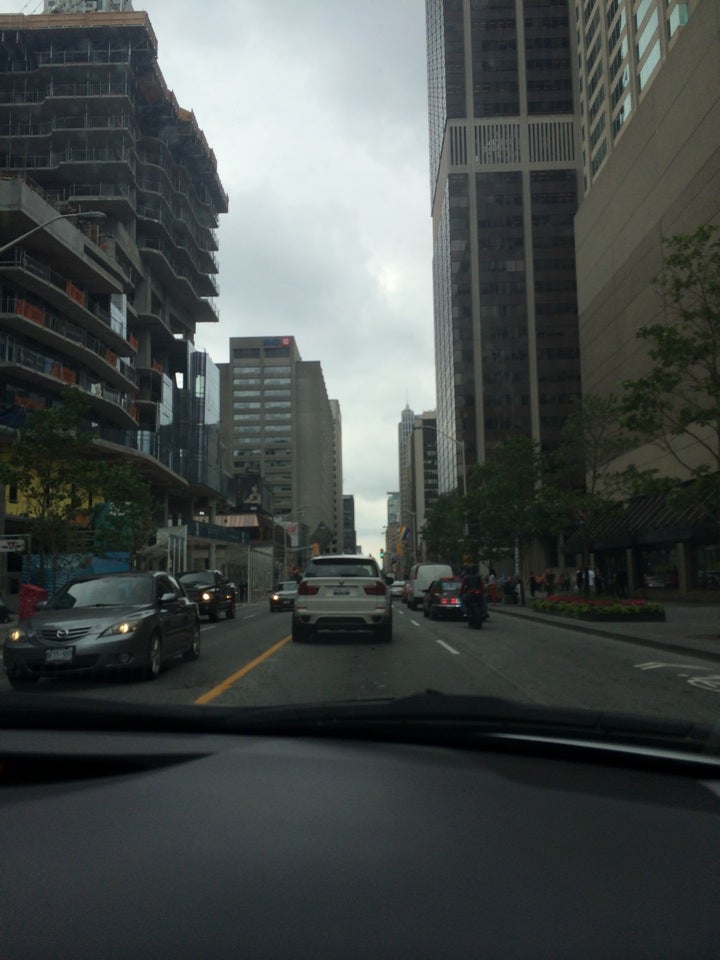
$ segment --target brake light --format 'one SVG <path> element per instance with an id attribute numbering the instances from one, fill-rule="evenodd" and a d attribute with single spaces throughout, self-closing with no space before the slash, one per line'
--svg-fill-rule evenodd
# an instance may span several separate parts
<path id="1" fill-rule="evenodd" d="M 305 581 L 300 583 L 298 590 L 298 595 L 316 595 L 319 591 L 319 586 L 310 584 Z"/>
<path id="2" fill-rule="evenodd" d="M 386 586 L 384 583 L 378 580 L 372 585 L 366 585 L 364 588 L 364 592 L 369 595 L 381 596 L 386 594 L 387 591 Z"/>

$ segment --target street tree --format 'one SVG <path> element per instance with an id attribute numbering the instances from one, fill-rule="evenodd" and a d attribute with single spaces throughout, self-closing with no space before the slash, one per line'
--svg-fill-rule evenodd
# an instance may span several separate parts
<path id="1" fill-rule="evenodd" d="M 713 516 L 720 514 L 720 225 L 705 224 L 689 235 L 677 235 L 664 239 L 664 264 L 655 284 L 663 302 L 662 318 L 639 328 L 638 337 L 648 345 L 649 369 L 645 375 L 623 383 L 624 424 L 656 444 L 680 465 L 686 478 L 694 481 L 692 492 L 694 500 L 707 502 Z"/>
<path id="2" fill-rule="evenodd" d="M 67 555 L 88 546 L 78 538 L 82 518 L 90 515 L 95 505 L 102 502 L 111 503 L 105 528 L 99 531 L 97 549 L 103 552 L 111 548 L 133 553 L 144 540 L 152 518 L 152 507 L 148 485 L 144 483 L 134 465 L 106 463 L 98 455 L 88 423 L 88 402 L 78 390 L 69 387 L 61 396 L 59 404 L 31 412 L 4 460 L 0 460 L 0 480 L 7 485 L 16 485 L 19 489 L 29 534 L 39 556 L 40 576 L 44 581 L 46 569 L 58 570 Z"/>
<path id="3" fill-rule="evenodd" d="M 429 558 L 448 561 L 457 568 L 462 564 L 464 548 L 463 499 L 458 490 L 441 494 L 427 513 L 421 534 Z"/>

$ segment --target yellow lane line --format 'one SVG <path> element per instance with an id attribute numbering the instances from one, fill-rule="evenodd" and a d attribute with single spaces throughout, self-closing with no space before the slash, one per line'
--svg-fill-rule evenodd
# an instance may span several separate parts
<path id="1" fill-rule="evenodd" d="M 291 640 L 291 636 L 288 635 L 251 662 L 194 701 L 195 704 L 205 704 L 211 701 L 231 687 L 232 685 Z"/>

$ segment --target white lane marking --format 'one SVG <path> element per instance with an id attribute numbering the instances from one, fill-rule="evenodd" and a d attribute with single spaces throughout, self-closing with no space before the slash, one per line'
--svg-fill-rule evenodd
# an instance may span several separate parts
<path id="1" fill-rule="evenodd" d="M 683 672 L 676 672 L 677 677 L 686 681 L 691 686 L 711 692 L 720 693 L 720 675 L 716 674 L 693 676 Z M 690 670 L 697 674 L 702 671 L 709 671 L 713 668 L 695 664 L 675 664 L 652 661 L 635 665 L 635 668 L 646 671 L 665 668 L 678 671 Z"/>
<path id="2" fill-rule="evenodd" d="M 421 624 L 417 621 L 411 618 L 410 621 L 411 624 L 417 627 L 421 626 L 419 625 Z"/>
<path id="3" fill-rule="evenodd" d="M 459 651 L 453 648 L 448 644 L 443 641 L 444 640 L 437 639 L 436 642 L 447 650 L 452 654 L 459 655 Z"/>

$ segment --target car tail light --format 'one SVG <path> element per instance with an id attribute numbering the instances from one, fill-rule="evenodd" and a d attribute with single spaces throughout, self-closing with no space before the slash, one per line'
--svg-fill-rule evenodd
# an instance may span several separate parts
<path id="1" fill-rule="evenodd" d="M 300 583 L 298 590 L 298 595 L 316 595 L 319 591 L 319 586 L 310 584 L 305 581 Z"/>
<path id="2" fill-rule="evenodd" d="M 380 596 L 385 595 L 387 591 L 386 585 L 378 580 L 372 585 L 366 585 L 364 588 L 364 592 L 369 595 L 373 595 Z"/>

